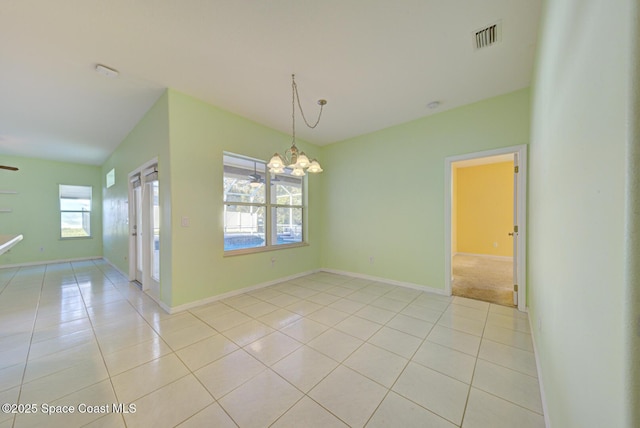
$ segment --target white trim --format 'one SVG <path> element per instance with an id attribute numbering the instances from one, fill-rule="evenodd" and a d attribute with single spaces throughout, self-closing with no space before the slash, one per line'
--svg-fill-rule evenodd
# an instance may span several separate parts
<path id="1" fill-rule="evenodd" d="M 317 269 L 296 274 L 270 281 L 265 282 L 220 294 L 184 304 L 176 306 L 170 307 L 156 300 L 162 308 L 170 314 L 174 314 L 180 312 L 227 298 L 242 294 L 273 285 L 274 285 L 318 272 L 322 269 Z M 148 295 L 153 298 L 149 293 Z"/>
<path id="2" fill-rule="evenodd" d="M 526 283 L 526 248 L 527 230 L 526 226 L 527 182 L 527 144 L 467 154 L 445 157 L 445 202 L 444 206 L 445 234 L 445 295 L 451 295 L 452 267 L 451 259 L 452 251 L 452 229 L 451 220 L 452 214 L 451 210 L 452 200 L 452 164 L 456 162 L 511 153 L 517 153 L 519 158 L 518 203 L 518 209 L 519 223 L 517 260 L 518 264 L 518 310 L 526 313 L 526 296 L 527 292 Z"/>
<path id="3" fill-rule="evenodd" d="M 123 277 L 128 278 L 128 275 L 117 267 L 114 263 L 113 263 L 107 258 L 103 256 L 104 261 L 119 273 L 123 276 Z M 131 282 L 131 280 L 128 281 Z"/>
<path id="4" fill-rule="evenodd" d="M 90 257 L 79 258 L 67 259 L 62 259 L 43 261 L 23 263 L 14 264 L 0 265 L 0 269 L 8 268 L 23 267 L 35 266 L 52 264 L 63 263 L 75 262 L 91 260 L 95 260 L 102 259 L 102 256 L 92 256 Z"/>
<path id="5" fill-rule="evenodd" d="M 325 268 L 321 268 L 319 271 L 343 275 L 355 278 L 370 280 L 413 289 L 446 296 L 451 296 L 444 289 L 440 289 L 424 285 L 394 280 L 386 278 L 345 271 Z"/>
<path id="6" fill-rule="evenodd" d="M 322 272 L 332 273 L 357 278 L 387 283 L 393 285 L 400 286 L 441 295 L 446 295 L 444 290 L 418 284 L 393 280 L 385 278 L 338 270 L 323 268 L 313 270 L 304 272 L 246 287 L 236 290 L 180 305 L 171 307 L 147 293 L 157 304 L 169 314 L 173 314 L 177 313 L 217 301 L 253 291 L 315 273 Z"/>
<path id="7" fill-rule="evenodd" d="M 469 253 L 461 252 L 457 252 L 452 254 L 454 257 L 455 255 L 468 256 L 477 257 L 498 260 L 512 261 L 514 257 L 510 256 L 502 256 L 483 254 Z"/>
<path id="8" fill-rule="evenodd" d="M 541 374 L 541 367 L 537 349 L 535 336 L 533 333 L 534 325 L 531 319 L 531 314 L 529 311 L 527 315 L 531 331 L 532 343 L 533 344 L 535 361 L 536 363 L 537 375 L 540 391 L 543 414 L 546 428 L 551 428 L 551 422 L 550 422 L 545 391 Z"/>
<path id="9" fill-rule="evenodd" d="M 144 290 L 140 286 L 140 291 L 150 298 L 167 313 L 169 314 L 173 314 L 178 312 L 180 311 L 175 311 L 172 307 L 163 302 L 160 298 L 156 297 L 154 294 L 149 292 L 151 290 Z M 129 281 L 131 282 L 135 282 L 135 280 L 133 281 Z"/>

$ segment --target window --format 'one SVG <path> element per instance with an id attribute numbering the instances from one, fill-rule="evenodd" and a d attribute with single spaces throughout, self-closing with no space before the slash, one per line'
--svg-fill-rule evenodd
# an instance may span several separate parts
<path id="1" fill-rule="evenodd" d="M 92 186 L 61 185 L 59 187 L 61 230 L 61 238 L 91 237 L 91 212 Z"/>
<path id="2" fill-rule="evenodd" d="M 282 174 L 272 175 L 268 173 L 265 162 L 230 154 L 224 154 L 224 251 L 254 249 L 272 249 L 304 242 L 303 235 L 303 178 L 291 176 L 287 170 Z"/>

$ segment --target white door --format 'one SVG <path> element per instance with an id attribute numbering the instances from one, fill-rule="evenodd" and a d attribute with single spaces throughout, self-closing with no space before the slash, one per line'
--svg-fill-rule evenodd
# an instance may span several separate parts
<path id="1" fill-rule="evenodd" d="M 135 280 L 141 284 L 143 281 L 143 259 L 142 255 L 143 243 L 142 212 L 142 189 L 139 177 L 137 181 L 134 185 L 133 194 L 133 200 L 131 205 L 133 210 L 132 234 L 134 241 L 135 248 L 133 257 L 135 258 L 134 265 L 135 263 Z"/>
<path id="2" fill-rule="evenodd" d="M 148 291 L 154 298 L 159 298 L 160 264 L 160 222 L 159 183 L 157 169 L 157 164 L 154 163 L 150 166 L 142 167 L 130 174 L 130 222 L 131 226 L 130 249 L 132 260 L 130 267 L 130 278 L 134 279 L 140 283 L 143 290 Z"/>
<path id="3" fill-rule="evenodd" d="M 518 203 L 519 159 L 517 151 L 514 155 L 514 171 L 513 202 L 513 223 L 514 225 L 513 232 L 509 233 L 513 239 L 513 282 L 514 286 L 513 293 L 513 302 L 514 306 L 518 307 L 518 232 Z"/>

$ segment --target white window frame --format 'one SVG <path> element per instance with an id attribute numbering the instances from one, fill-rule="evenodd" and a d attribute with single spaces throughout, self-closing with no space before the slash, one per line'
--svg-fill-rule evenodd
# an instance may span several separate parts
<path id="1" fill-rule="evenodd" d="M 58 197 L 60 216 L 59 218 L 60 222 L 60 239 L 81 239 L 92 238 L 92 216 L 93 194 L 93 186 L 89 185 L 63 184 L 59 184 L 59 197 Z M 78 236 L 63 236 L 63 215 L 66 213 L 80 213 L 84 221 L 84 216 L 88 214 L 88 235 Z M 71 187 L 84 188 L 89 191 L 89 210 L 71 210 L 62 208 L 62 203 L 63 195 L 70 195 L 70 189 L 64 189 Z M 63 199 L 73 199 L 70 196 Z M 78 199 L 82 199 L 79 196 Z M 83 230 L 87 230 L 83 228 Z"/>
<path id="2" fill-rule="evenodd" d="M 279 204 L 271 201 L 271 184 L 272 176 L 268 171 L 266 165 L 267 161 L 253 158 L 229 152 L 223 152 L 223 178 L 225 177 L 224 168 L 226 164 L 224 158 L 229 157 L 251 162 L 256 162 L 264 172 L 258 171 L 259 175 L 263 175 L 265 192 L 265 202 L 247 202 L 225 201 L 226 189 L 223 188 L 223 235 L 226 228 L 226 206 L 249 206 L 264 209 L 264 245 L 238 249 L 224 250 L 224 256 L 231 256 L 261 252 L 278 250 L 308 245 L 306 235 L 307 224 L 306 209 L 307 195 L 306 181 L 303 177 L 299 177 L 301 181 L 301 204 Z M 277 228 L 276 219 L 277 217 L 276 212 L 278 208 L 301 209 L 301 219 L 302 223 L 300 232 L 301 240 L 297 242 L 277 244 L 277 231 L 273 228 Z M 223 250 L 224 248 L 224 236 L 223 238 Z"/>

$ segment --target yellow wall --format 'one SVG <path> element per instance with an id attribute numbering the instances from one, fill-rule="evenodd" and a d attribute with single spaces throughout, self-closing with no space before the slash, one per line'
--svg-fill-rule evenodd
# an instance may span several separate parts
<path id="1" fill-rule="evenodd" d="M 452 171 L 451 208 L 451 250 L 455 255 L 458 251 L 457 225 L 458 220 L 457 217 L 457 208 L 458 204 L 457 197 L 457 169 L 454 163 Z"/>
<path id="2" fill-rule="evenodd" d="M 513 256 L 513 244 L 512 239 L 508 234 L 513 229 L 513 162 L 501 162 L 497 163 L 459 168 L 456 169 L 456 187 L 457 191 L 456 204 L 456 237 L 457 241 L 454 245 L 458 252 L 499 256 Z"/>

